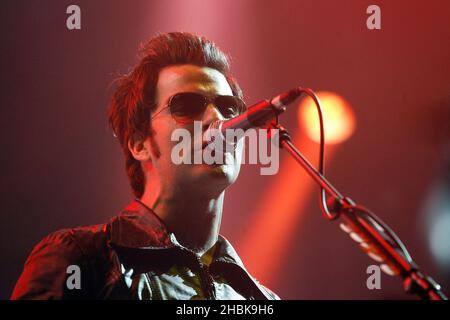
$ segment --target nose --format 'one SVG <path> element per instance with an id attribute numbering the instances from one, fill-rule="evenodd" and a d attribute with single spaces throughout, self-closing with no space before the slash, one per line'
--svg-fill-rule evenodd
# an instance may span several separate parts
<path id="1" fill-rule="evenodd" d="M 214 105 L 215 104 L 209 103 L 211 104 L 208 104 L 205 111 L 203 115 L 203 120 L 202 118 L 203 126 L 204 128 L 209 126 L 212 122 L 219 120 L 224 120 L 224 118 L 220 112 Z"/>

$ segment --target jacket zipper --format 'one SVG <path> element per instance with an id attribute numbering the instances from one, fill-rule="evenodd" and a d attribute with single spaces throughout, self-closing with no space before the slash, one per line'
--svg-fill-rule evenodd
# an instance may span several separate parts
<path id="1" fill-rule="evenodd" d="M 147 273 L 145 273 L 146 278 L 149 283 L 150 288 L 152 292 L 152 296 L 151 300 L 163 300 L 162 297 L 161 292 L 157 289 L 156 280 L 154 275 L 150 275 Z"/>
<path id="2" fill-rule="evenodd" d="M 199 268 L 199 275 L 202 288 L 205 294 L 205 298 L 208 300 L 215 300 L 216 298 L 215 290 L 213 280 L 213 278 L 210 273 L 207 266 L 202 263 L 199 257 L 195 255 Z"/>

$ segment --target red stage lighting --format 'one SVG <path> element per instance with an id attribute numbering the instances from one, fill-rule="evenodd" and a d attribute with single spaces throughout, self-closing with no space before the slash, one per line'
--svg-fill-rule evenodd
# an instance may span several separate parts
<path id="1" fill-rule="evenodd" d="M 320 100 L 323 112 L 325 135 L 325 142 L 328 144 L 336 144 L 341 143 L 349 138 L 354 132 L 356 125 L 356 121 L 355 116 L 348 102 L 346 101 L 339 95 L 331 92 L 322 91 L 317 93 Z M 318 114 L 313 100 L 309 98 L 304 98 L 299 104 L 298 118 L 301 126 L 309 138 L 319 144 L 320 138 L 319 132 L 320 131 Z"/>

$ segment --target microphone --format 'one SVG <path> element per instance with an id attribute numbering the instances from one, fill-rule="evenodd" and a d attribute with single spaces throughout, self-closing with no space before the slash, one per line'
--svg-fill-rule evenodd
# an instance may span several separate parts
<path id="1" fill-rule="evenodd" d="M 276 96 L 269 100 L 263 100 L 249 107 L 246 112 L 234 118 L 227 120 L 219 120 L 211 123 L 204 133 L 205 142 L 203 144 L 204 147 L 209 147 L 213 144 L 220 144 L 222 147 L 224 142 L 228 150 L 235 149 L 238 140 L 244 136 L 242 135 L 236 139 L 236 135 L 232 135 L 231 139 L 226 133 L 226 129 L 234 130 L 242 129 L 238 131 L 244 132 L 251 128 L 263 128 L 268 126 L 277 116 L 285 111 L 287 105 L 291 103 L 301 95 L 301 87 L 295 88 Z M 219 141 L 216 140 L 218 136 Z"/>

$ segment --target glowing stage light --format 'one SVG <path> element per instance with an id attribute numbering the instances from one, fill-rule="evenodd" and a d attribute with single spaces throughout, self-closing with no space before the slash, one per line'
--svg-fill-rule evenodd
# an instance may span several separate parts
<path id="1" fill-rule="evenodd" d="M 261 197 L 261 201 L 254 207 L 252 227 L 237 244 L 237 248 L 249 271 L 266 285 L 273 286 L 281 277 L 280 270 L 284 264 L 289 263 L 289 249 L 293 249 L 292 242 L 297 230 L 301 229 L 301 222 L 307 206 L 313 196 L 317 196 L 318 187 L 301 166 L 291 157 L 286 157 L 280 164 L 280 171 L 273 179 Z M 302 132 L 297 132 L 292 137 L 292 141 L 301 147 L 301 151 L 311 163 L 316 164 L 318 160 L 317 145 L 306 137 Z M 330 161 L 334 156 L 337 146 L 333 145 L 327 148 L 326 162 Z M 295 245 L 296 250 L 301 249 Z"/>
<path id="2" fill-rule="evenodd" d="M 255 207 L 253 227 L 238 244 L 239 251 L 244 259 L 249 270 L 258 278 L 269 286 L 274 284 L 284 263 L 289 263 L 289 253 L 295 233 L 301 227 L 302 217 L 305 213 L 305 208 L 313 196 L 317 194 L 318 187 L 293 158 L 287 157 L 280 166 L 280 171 L 261 198 L 261 202 Z M 328 92 L 317 92 L 323 109 L 326 138 L 326 142 L 332 144 L 327 149 L 326 163 L 330 162 L 338 148 L 337 144 L 349 138 L 355 129 L 355 117 L 348 103 L 338 95 Z M 292 137 L 295 144 L 301 146 L 302 153 L 315 165 L 318 161 L 318 149 L 314 142 L 320 141 L 317 109 L 312 98 L 306 98 L 300 102 L 299 119 L 306 133 L 298 132 Z M 259 244 L 256 248 L 255 243 Z"/>
<path id="3" fill-rule="evenodd" d="M 338 144 L 348 139 L 354 132 L 356 125 L 356 121 L 355 116 L 349 104 L 341 97 L 335 93 L 322 91 L 317 93 L 322 107 L 325 132 L 325 140 L 327 144 Z M 313 100 L 306 96 L 300 103 L 298 114 L 300 124 L 308 137 L 312 140 L 318 143 L 320 142 L 320 129 L 317 109 Z"/>

